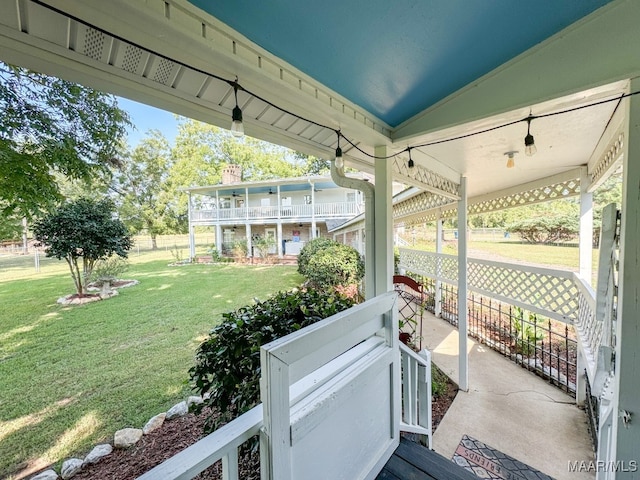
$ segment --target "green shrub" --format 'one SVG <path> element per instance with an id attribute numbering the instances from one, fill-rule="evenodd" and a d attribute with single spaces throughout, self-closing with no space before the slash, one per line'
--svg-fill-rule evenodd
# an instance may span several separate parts
<path id="1" fill-rule="evenodd" d="M 325 237 L 317 237 L 304 245 L 298 256 L 298 272 L 302 275 L 306 277 L 308 276 L 308 264 L 310 260 L 317 252 L 326 248 L 331 245 L 337 243 Z"/>
<path id="2" fill-rule="evenodd" d="M 541 217 L 526 218 L 512 224 L 507 227 L 507 231 L 518 234 L 524 240 L 529 243 L 550 243 L 566 241 L 575 238 L 579 230 L 578 220 L 575 215 L 569 214 L 564 215 L 560 215 Z"/>
<path id="3" fill-rule="evenodd" d="M 298 271 L 305 276 L 312 286 L 325 289 L 358 283 L 364 275 L 364 264 L 360 255 L 354 248 L 337 242 L 325 239 L 316 239 L 304 246 L 301 252 L 302 259 L 298 259 L 299 264 Z M 305 252 L 306 247 L 311 248 Z"/>
<path id="4" fill-rule="evenodd" d="M 120 278 L 124 272 L 128 270 L 129 264 L 127 260 L 118 256 L 111 256 L 111 257 L 97 261 L 92 271 L 91 280 L 97 283 L 102 283 L 106 281 L 112 282 Z"/>
<path id="5" fill-rule="evenodd" d="M 195 365 L 189 371 L 192 388 L 201 395 L 209 393 L 210 397 L 201 405 L 194 408 L 199 411 L 205 406 L 211 407 L 216 413 L 205 421 L 205 432 L 211 432 L 223 424 L 244 413 L 259 403 L 260 399 L 259 383 L 260 375 L 260 347 L 265 344 L 353 306 L 353 301 L 337 294 L 313 291 L 295 290 L 290 292 L 281 292 L 264 301 L 253 305 L 242 307 L 236 311 L 223 314 L 223 322 L 212 330 L 208 339 L 201 344 L 197 351 Z"/>

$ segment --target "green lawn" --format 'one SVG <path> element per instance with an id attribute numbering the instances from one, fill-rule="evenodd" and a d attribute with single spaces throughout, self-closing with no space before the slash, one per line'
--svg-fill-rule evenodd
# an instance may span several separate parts
<path id="1" fill-rule="evenodd" d="M 140 280 L 140 285 L 120 290 L 120 295 L 108 300 L 77 307 L 63 307 L 56 304 L 56 298 L 73 292 L 73 284 L 65 263 L 43 259 L 40 273 L 34 273 L 32 258 L 0 257 L 0 375 L 2 386 L 0 397 L 0 477 L 15 474 L 18 470 L 39 468 L 74 454 L 84 455 L 95 443 L 110 439 L 116 430 L 127 426 L 142 427 L 148 418 L 166 409 L 189 394 L 187 380 L 196 347 L 220 318 L 220 314 L 251 302 L 254 297 L 263 299 L 273 292 L 294 287 L 302 281 L 294 267 L 281 266 L 197 265 L 168 268 L 170 258 L 165 251 L 132 256 L 130 269 L 124 277 Z"/>

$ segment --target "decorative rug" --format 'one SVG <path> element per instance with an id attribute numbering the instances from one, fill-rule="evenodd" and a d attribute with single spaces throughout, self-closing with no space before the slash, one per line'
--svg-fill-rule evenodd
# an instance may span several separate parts
<path id="1" fill-rule="evenodd" d="M 499 451 L 465 434 L 458 446 L 453 456 L 452 460 L 458 465 L 468 470 L 479 478 L 488 479 L 517 480 L 553 480 L 553 478 L 519 461 L 514 458 Z"/>

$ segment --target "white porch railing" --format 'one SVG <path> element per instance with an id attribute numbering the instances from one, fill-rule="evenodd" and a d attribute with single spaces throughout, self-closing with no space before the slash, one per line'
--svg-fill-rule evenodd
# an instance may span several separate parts
<path id="1" fill-rule="evenodd" d="M 431 446 L 431 381 L 430 354 L 425 351 L 418 354 L 399 344 L 395 292 L 390 292 L 264 346 L 262 350 L 262 396 L 266 403 L 258 406 L 141 476 L 139 480 L 166 480 L 191 478 L 222 459 L 223 480 L 238 480 L 238 447 L 256 434 L 261 436 L 261 478 L 265 480 L 304 479 L 349 479 L 369 478 L 382 467 L 397 445 L 400 430 L 424 435 Z"/>
<path id="2" fill-rule="evenodd" d="M 241 416 L 190 446 L 161 464 L 139 477 L 138 480 L 186 480 L 194 477 L 218 461 L 222 459 L 223 480 L 239 480 L 238 447 L 255 435 L 259 435 L 263 422 L 263 406 L 260 404 Z"/>
<path id="3" fill-rule="evenodd" d="M 254 206 L 235 208 L 203 209 L 192 209 L 191 214 L 191 221 L 194 223 L 205 223 L 220 220 L 241 222 L 246 220 L 267 219 L 274 219 L 278 218 L 287 219 L 304 219 L 313 217 L 314 215 L 320 218 L 343 217 L 349 217 L 357 215 L 362 212 L 362 205 L 355 202 L 335 202 L 331 203 L 320 203 L 313 205 L 305 204 L 281 206 Z"/>
<path id="4" fill-rule="evenodd" d="M 400 342 L 401 356 L 402 384 L 402 414 L 400 426 L 400 431 L 421 435 L 426 439 L 425 444 L 432 449 L 432 396 L 431 353 L 427 350 L 423 350 L 418 354 Z"/>

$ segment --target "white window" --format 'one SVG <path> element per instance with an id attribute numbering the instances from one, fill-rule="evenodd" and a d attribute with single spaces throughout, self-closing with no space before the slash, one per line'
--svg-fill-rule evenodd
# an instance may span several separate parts
<path id="1" fill-rule="evenodd" d="M 266 207 L 264 206 L 269 206 L 271 205 L 269 196 L 261 199 L 261 206 Z"/>
<path id="2" fill-rule="evenodd" d="M 304 195 L 304 204 L 307 205 L 311 205 L 312 201 L 312 196 L 310 195 Z"/>
<path id="3" fill-rule="evenodd" d="M 292 197 L 281 197 L 281 205 L 284 206 L 291 206 L 292 202 Z"/>
<path id="4" fill-rule="evenodd" d="M 219 200 L 220 204 L 220 208 L 231 208 L 231 198 L 229 197 L 220 197 Z"/>
<path id="5" fill-rule="evenodd" d="M 346 195 L 346 201 L 351 203 L 356 201 L 356 193 L 354 192 L 347 192 Z"/>

